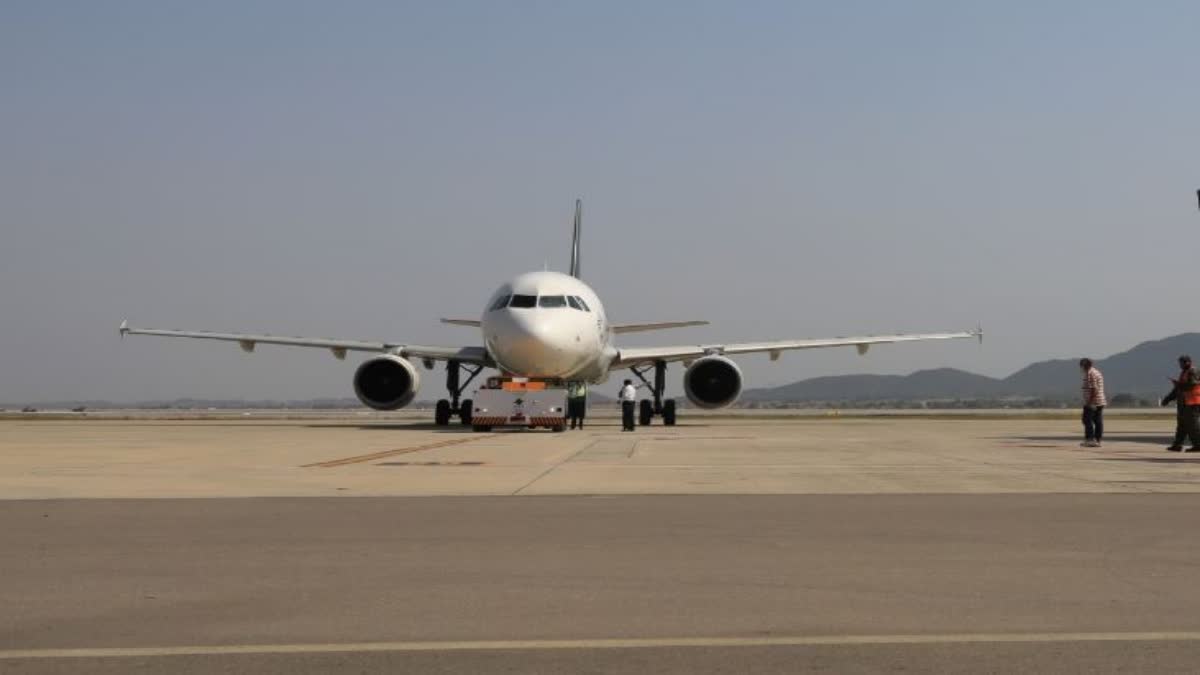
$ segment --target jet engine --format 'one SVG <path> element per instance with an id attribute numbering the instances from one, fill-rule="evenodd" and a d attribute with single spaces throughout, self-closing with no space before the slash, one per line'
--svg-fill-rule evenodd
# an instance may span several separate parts
<path id="1" fill-rule="evenodd" d="M 741 393 L 743 378 L 740 370 L 734 362 L 724 356 L 715 355 L 704 357 L 694 361 L 684 374 L 684 388 L 688 399 L 699 408 L 709 409 L 726 407 L 734 403 Z"/>
<path id="2" fill-rule="evenodd" d="M 421 380 L 416 368 L 406 359 L 393 355 L 374 357 L 362 363 L 355 372 L 353 382 L 355 392 L 360 401 L 368 407 L 378 410 L 395 410 L 410 404 L 415 397 Z"/>

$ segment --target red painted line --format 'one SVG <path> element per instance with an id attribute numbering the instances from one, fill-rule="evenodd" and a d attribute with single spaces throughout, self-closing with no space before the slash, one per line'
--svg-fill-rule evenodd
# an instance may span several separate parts
<path id="1" fill-rule="evenodd" d="M 473 435 L 469 437 L 428 444 L 420 446 L 383 451 L 369 454 L 349 457 L 303 465 L 302 468 L 330 468 L 371 461 L 395 456 L 440 448 L 467 443 L 486 437 L 485 435 Z"/>

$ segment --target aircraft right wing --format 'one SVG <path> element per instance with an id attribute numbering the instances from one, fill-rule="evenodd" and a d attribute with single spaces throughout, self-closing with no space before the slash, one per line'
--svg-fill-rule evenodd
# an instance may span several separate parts
<path id="1" fill-rule="evenodd" d="M 344 359 L 348 351 L 388 353 L 409 358 L 446 361 L 453 360 L 463 363 L 493 366 L 492 360 L 484 348 L 471 346 L 455 347 L 410 345 L 388 342 L 342 340 L 338 339 L 278 336 L 266 334 L 221 333 L 217 332 L 143 328 L 136 328 L 123 321 L 119 329 L 120 335 L 143 335 L 237 342 L 245 352 L 253 352 L 257 344 L 268 344 L 322 348 L 329 349 L 337 359 Z"/>
<path id="2" fill-rule="evenodd" d="M 900 334 L 875 336 L 846 337 L 742 343 L 636 348 L 620 348 L 618 357 L 610 368 L 615 370 L 633 365 L 662 361 L 689 361 L 709 355 L 730 355 L 767 352 L 774 361 L 783 351 L 844 346 L 855 346 L 863 354 L 873 344 L 919 341 L 976 338 L 982 341 L 983 333 L 981 328 L 973 331 L 915 334 Z"/>

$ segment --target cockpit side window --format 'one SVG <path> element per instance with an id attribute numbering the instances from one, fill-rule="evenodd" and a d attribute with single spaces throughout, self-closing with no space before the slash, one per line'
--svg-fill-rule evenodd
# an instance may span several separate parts
<path id="1" fill-rule="evenodd" d="M 583 307 L 575 296 L 567 296 L 567 301 L 570 307 L 578 310 L 583 311 Z"/>
<path id="2" fill-rule="evenodd" d="M 495 311 L 503 308 L 507 306 L 512 296 L 507 294 L 498 298 L 489 309 L 489 311 Z"/>
<path id="3" fill-rule="evenodd" d="M 584 300 L 580 297 L 576 296 L 575 298 L 578 302 L 584 311 L 591 312 L 590 308 Z"/>
<path id="4" fill-rule="evenodd" d="M 514 294 L 511 299 L 509 306 L 513 308 L 534 308 L 537 304 L 537 296 L 531 295 L 522 295 Z"/>
<path id="5" fill-rule="evenodd" d="M 541 308 L 559 308 L 567 306 L 567 302 L 565 297 L 560 295 L 552 295 L 548 296 L 540 296 L 538 303 Z"/>

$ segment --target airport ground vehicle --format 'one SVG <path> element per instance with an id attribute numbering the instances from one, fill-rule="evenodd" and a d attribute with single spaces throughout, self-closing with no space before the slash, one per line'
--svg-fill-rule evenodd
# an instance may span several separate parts
<path id="1" fill-rule="evenodd" d="M 567 391 L 564 382 L 556 378 L 524 378 L 495 376 L 488 378 L 487 382 L 475 392 L 471 407 L 469 424 L 476 431 L 488 431 L 496 427 L 548 428 L 557 432 L 564 431 L 567 421 Z"/>

